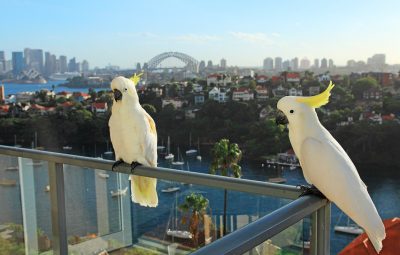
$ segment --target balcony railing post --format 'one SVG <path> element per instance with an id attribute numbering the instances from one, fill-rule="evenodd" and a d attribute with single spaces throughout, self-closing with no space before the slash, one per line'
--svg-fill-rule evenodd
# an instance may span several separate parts
<path id="1" fill-rule="evenodd" d="M 67 231 L 66 227 L 65 196 L 64 179 L 63 164 L 53 162 L 49 161 L 48 164 L 49 175 L 50 191 L 51 212 L 52 226 L 52 242 L 53 250 L 54 254 L 59 255 L 68 255 Z"/>
<path id="2" fill-rule="evenodd" d="M 317 212 L 317 254 L 330 254 L 330 203 L 325 206 L 320 208 Z"/>
<path id="3" fill-rule="evenodd" d="M 317 234 L 318 231 L 317 230 L 318 221 L 317 220 L 317 211 L 316 211 L 311 214 L 311 249 L 310 254 L 313 255 L 318 255 L 317 250 L 318 243 Z"/>

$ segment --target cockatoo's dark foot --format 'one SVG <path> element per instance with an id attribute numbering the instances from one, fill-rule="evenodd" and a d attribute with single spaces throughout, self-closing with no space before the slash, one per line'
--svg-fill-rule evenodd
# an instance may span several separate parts
<path id="1" fill-rule="evenodd" d="M 139 163 L 134 161 L 134 162 L 131 163 L 131 173 L 133 174 L 135 168 L 138 166 L 143 165 Z"/>
<path id="2" fill-rule="evenodd" d="M 124 161 L 120 159 L 121 160 L 116 161 L 112 166 L 112 171 L 115 171 L 115 168 L 122 164 L 123 162 L 124 164 Z"/>
<path id="3" fill-rule="evenodd" d="M 322 198 L 327 198 L 313 185 L 309 186 L 303 185 L 298 185 L 297 187 L 302 191 L 301 195 L 298 197 L 301 197 L 307 195 L 314 195 L 318 196 Z"/>

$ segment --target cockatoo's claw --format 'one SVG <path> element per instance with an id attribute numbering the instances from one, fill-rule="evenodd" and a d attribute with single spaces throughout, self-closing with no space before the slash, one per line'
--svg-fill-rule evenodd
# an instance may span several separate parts
<path id="1" fill-rule="evenodd" d="M 124 163 L 124 161 L 120 159 L 121 160 L 116 161 L 112 166 L 112 171 L 115 171 L 115 168 L 119 166 L 120 164 Z"/>
<path id="2" fill-rule="evenodd" d="M 134 161 L 134 162 L 131 163 L 131 173 L 133 174 L 134 173 L 134 169 L 138 166 L 143 165 L 139 163 Z"/>
<path id="3" fill-rule="evenodd" d="M 301 195 L 299 197 L 305 196 L 308 195 L 314 195 L 318 196 L 322 198 L 327 198 L 313 185 L 309 186 L 305 185 L 298 185 L 297 187 L 302 191 Z"/>

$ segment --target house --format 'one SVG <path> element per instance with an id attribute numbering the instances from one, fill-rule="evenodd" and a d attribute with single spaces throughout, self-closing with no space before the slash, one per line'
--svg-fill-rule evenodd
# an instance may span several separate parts
<path id="1" fill-rule="evenodd" d="M 214 100 L 220 103 L 223 103 L 228 101 L 228 98 L 224 89 L 216 87 L 215 87 L 209 91 L 209 98 L 210 100 Z"/>
<path id="2" fill-rule="evenodd" d="M 179 109 L 182 108 L 182 107 L 185 102 L 185 101 L 178 99 L 163 99 L 162 102 L 162 108 L 163 108 L 167 105 L 173 105 L 175 109 Z"/>
<path id="3" fill-rule="evenodd" d="M 317 76 L 317 78 L 319 82 L 330 81 L 331 79 L 330 74 L 328 73 L 324 74 L 321 74 Z"/>
<path id="4" fill-rule="evenodd" d="M 267 77 L 269 76 L 263 75 L 258 75 L 256 78 L 256 80 L 257 84 L 264 85 L 266 84 L 269 78 Z"/>
<path id="5" fill-rule="evenodd" d="M 60 91 L 62 92 L 57 93 L 55 97 L 56 99 L 56 100 L 60 98 L 65 98 L 67 99 L 71 97 L 72 95 L 72 93 L 64 91 Z"/>
<path id="6" fill-rule="evenodd" d="M 231 76 L 223 74 L 212 74 L 207 76 L 207 86 L 213 85 L 218 86 L 225 86 L 229 83 L 231 83 Z"/>
<path id="7" fill-rule="evenodd" d="M 19 103 L 17 102 L 21 103 L 25 103 L 31 101 L 34 97 L 35 93 L 33 92 L 20 92 L 16 94 L 16 102 Z"/>
<path id="8" fill-rule="evenodd" d="M 272 76 L 271 79 L 272 86 L 273 84 L 274 86 L 282 83 L 280 82 L 282 81 L 280 76 Z"/>
<path id="9" fill-rule="evenodd" d="M 271 107 L 265 107 L 260 111 L 259 116 L 259 118 L 262 119 L 266 119 L 268 117 L 273 115 L 274 111 Z"/>
<path id="10" fill-rule="evenodd" d="M 308 88 L 309 92 L 309 96 L 311 96 L 316 95 L 320 93 L 320 87 L 318 86 L 312 86 Z"/>
<path id="11" fill-rule="evenodd" d="M 16 103 L 16 96 L 14 95 L 10 95 L 4 99 L 4 103 L 7 104 L 11 104 Z"/>
<path id="12" fill-rule="evenodd" d="M 92 103 L 91 108 L 92 112 L 101 113 L 106 113 L 108 109 L 108 107 L 107 103 L 103 102 L 94 102 L 96 103 Z"/>
<path id="13" fill-rule="evenodd" d="M 299 83 L 300 81 L 300 73 L 296 72 L 282 72 L 281 75 L 282 78 L 285 83 Z"/>
<path id="14" fill-rule="evenodd" d="M 36 113 L 42 115 L 50 114 L 55 112 L 56 110 L 56 108 L 54 107 L 47 107 L 37 104 L 32 104 L 29 109 L 28 111 L 32 113 Z"/>
<path id="15" fill-rule="evenodd" d="M 10 106 L 8 105 L 0 105 L 0 115 L 3 116 L 8 114 Z"/>
<path id="16" fill-rule="evenodd" d="M 194 84 L 193 85 L 193 92 L 198 93 L 203 91 L 203 89 L 202 85 L 196 83 Z"/>
<path id="17" fill-rule="evenodd" d="M 292 88 L 288 90 L 288 95 L 291 96 L 302 96 L 302 91 L 301 89 L 297 89 L 293 87 Z"/>
<path id="18" fill-rule="evenodd" d="M 362 73 L 361 76 L 364 77 L 371 77 L 375 79 L 382 87 L 387 87 L 393 85 L 394 81 L 393 75 L 392 73 L 378 72 L 369 72 L 367 73 Z"/>
<path id="19" fill-rule="evenodd" d="M 380 89 L 376 88 L 372 88 L 363 92 L 363 99 L 366 100 L 378 100 L 382 99 L 382 93 Z"/>
<path id="20" fill-rule="evenodd" d="M 88 99 L 90 97 L 87 93 L 79 92 L 73 92 L 72 96 L 75 101 L 81 102 Z"/>
<path id="21" fill-rule="evenodd" d="M 200 110 L 198 109 L 186 109 L 185 112 L 185 118 L 188 119 L 194 119 L 196 117 L 196 113 Z"/>
<path id="22" fill-rule="evenodd" d="M 203 104 L 205 100 L 205 97 L 203 93 L 198 93 L 194 94 L 194 104 L 196 105 Z"/>
<path id="23" fill-rule="evenodd" d="M 254 98 L 254 93 L 249 89 L 245 87 L 241 87 L 233 91 L 232 98 L 232 100 L 237 101 L 246 101 L 253 100 Z"/>
<path id="24" fill-rule="evenodd" d="M 260 86 L 257 86 L 256 91 L 256 99 L 260 101 L 264 101 L 268 99 L 269 95 L 268 93 L 268 89 Z"/>
<path id="25" fill-rule="evenodd" d="M 282 97 L 287 95 L 287 90 L 282 87 L 284 86 L 280 85 L 278 87 L 273 89 L 272 92 L 275 98 L 276 97 Z"/>

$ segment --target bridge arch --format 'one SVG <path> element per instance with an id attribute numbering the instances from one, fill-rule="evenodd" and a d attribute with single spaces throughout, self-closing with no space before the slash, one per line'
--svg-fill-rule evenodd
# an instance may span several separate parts
<path id="1" fill-rule="evenodd" d="M 176 58 L 180 60 L 186 64 L 186 69 L 191 71 L 194 72 L 198 72 L 198 67 L 199 63 L 197 60 L 190 56 L 186 54 L 178 52 L 166 52 L 156 56 L 149 60 L 148 64 L 148 68 L 151 69 L 156 69 L 159 64 L 166 59 L 172 57 Z"/>

